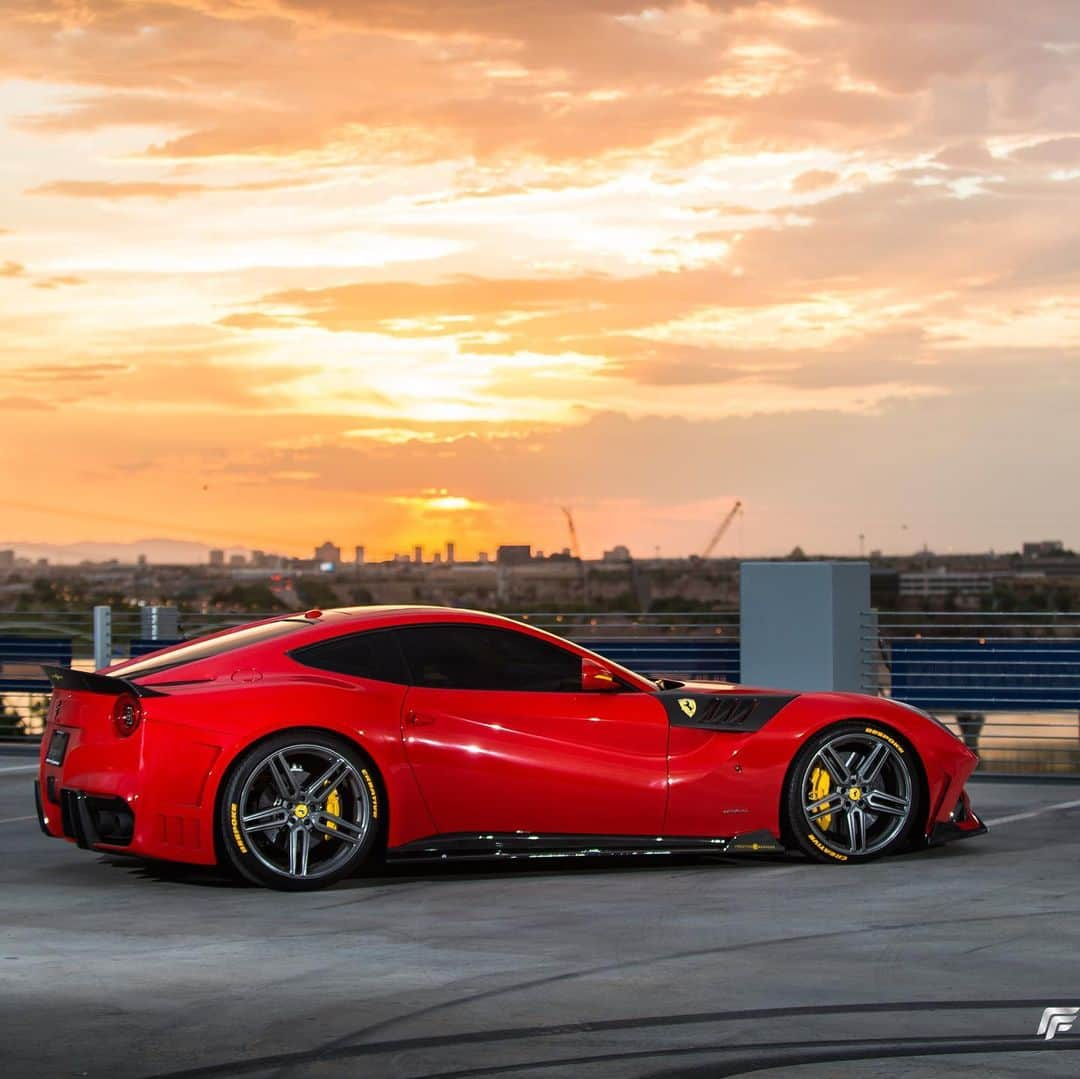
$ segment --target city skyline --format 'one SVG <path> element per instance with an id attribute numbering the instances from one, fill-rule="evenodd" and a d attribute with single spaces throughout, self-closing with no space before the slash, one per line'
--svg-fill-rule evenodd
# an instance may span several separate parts
<path id="1" fill-rule="evenodd" d="M 238 566 L 270 568 L 276 560 L 285 563 L 330 561 L 341 566 L 382 566 L 402 563 L 436 565 L 495 563 L 503 549 L 527 550 L 531 559 L 563 559 L 573 556 L 568 544 L 546 549 L 531 543 L 492 544 L 490 548 L 464 552 L 453 539 L 433 547 L 413 543 L 406 551 L 363 544 L 335 544 L 330 538 L 302 553 L 259 549 L 245 543 L 216 548 L 203 544 L 173 540 L 158 537 L 122 543 L 75 543 L 60 545 L 0 540 L 0 569 L 14 569 L 41 561 L 60 567 L 111 562 L 132 565 L 145 561 L 152 565 L 210 566 L 226 569 Z M 1008 558 L 1072 557 L 1073 547 L 1059 539 L 1025 540 L 1013 548 L 931 549 L 926 546 L 908 550 L 816 551 L 810 549 L 803 552 L 808 558 L 862 558 L 900 560 L 923 557 Z M 652 550 L 636 550 L 617 542 L 604 551 L 582 553 L 583 561 L 656 560 L 682 561 L 700 556 Z M 708 557 L 719 562 L 778 557 L 764 552 L 740 552 L 719 547 Z M 337 549 L 339 557 L 330 559 L 322 549 L 328 545 Z M 803 549 L 798 545 L 783 554 L 789 556 Z"/>
<path id="2" fill-rule="evenodd" d="M 307 551 L 312 532 L 403 551 L 455 537 L 463 558 L 523 536 L 545 551 L 568 545 L 561 505 L 571 505 L 587 556 L 623 542 L 642 556 L 699 552 L 736 498 L 747 510 L 719 553 L 771 556 L 806 551 L 1017 549 L 1026 538 L 1057 535 L 1076 547 L 1080 320 L 1077 203 L 1080 180 L 1080 8 L 1061 0 L 999 6 L 976 2 L 534 0 L 512 4 L 257 0 L 218 6 L 198 0 L 12 0 L 0 13 L 0 417 L 0 531 L 14 543 L 125 542 L 156 534 L 217 546 Z"/>

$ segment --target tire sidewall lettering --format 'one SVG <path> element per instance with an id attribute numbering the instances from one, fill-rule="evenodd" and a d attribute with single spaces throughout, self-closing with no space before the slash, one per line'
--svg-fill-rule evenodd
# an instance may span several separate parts
<path id="1" fill-rule="evenodd" d="M 373 820 L 378 820 L 378 795 L 373 781 L 367 769 L 362 767 L 361 775 L 364 780 L 368 790 L 371 802 L 371 816 Z"/>
<path id="2" fill-rule="evenodd" d="M 900 754 L 904 755 L 905 751 L 902 745 L 892 737 L 886 733 L 876 728 L 866 727 L 864 730 L 865 733 L 881 739 L 886 742 Z"/>
<path id="3" fill-rule="evenodd" d="M 248 854 L 248 849 L 243 840 L 239 824 L 238 816 L 239 808 L 237 803 L 232 802 L 230 806 L 230 821 L 232 833 L 237 846 L 241 853 Z"/>
<path id="4" fill-rule="evenodd" d="M 826 855 L 838 861 L 845 862 L 849 860 L 848 856 L 832 850 L 825 845 L 813 834 L 808 832 L 807 837 L 812 844 L 819 850 Z"/>

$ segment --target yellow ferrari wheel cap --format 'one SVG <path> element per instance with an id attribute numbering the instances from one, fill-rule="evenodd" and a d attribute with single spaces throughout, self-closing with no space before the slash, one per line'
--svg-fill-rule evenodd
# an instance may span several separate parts
<path id="1" fill-rule="evenodd" d="M 293 814 L 297 819 L 303 819 L 308 815 L 309 811 L 307 804 L 298 804 L 294 807 Z"/>
<path id="2" fill-rule="evenodd" d="M 861 799 L 862 795 L 861 787 L 851 787 L 848 792 L 849 798 L 853 801 L 857 801 Z"/>

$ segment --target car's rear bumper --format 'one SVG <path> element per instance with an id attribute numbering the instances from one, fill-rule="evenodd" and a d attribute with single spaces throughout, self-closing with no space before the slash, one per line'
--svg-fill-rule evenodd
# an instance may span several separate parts
<path id="1" fill-rule="evenodd" d="M 45 833 L 89 849 L 125 853 L 153 859 L 214 865 L 216 856 L 213 832 L 214 792 L 210 773 L 222 749 L 179 725 L 146 722 L 136 735 L 125 740 L 74 726 L 65 729 L 69 735 L 65 755 L 54 764 L 43 747 L 36 793 L 39 823 Z M 43 745 L 47 746 L 55 725 L 50 725 Z"/>

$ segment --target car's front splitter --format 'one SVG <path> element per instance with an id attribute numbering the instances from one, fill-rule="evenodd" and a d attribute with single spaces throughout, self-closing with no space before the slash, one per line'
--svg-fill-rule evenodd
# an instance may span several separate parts
<path id="1" fill-rule="evenodd" d="M 961 839 L 968 838 L 987 833 L 989 829 L 972 810 L 969 797 L 965 789 L 949 814 L 948 819 L 936 822 L 928 837 L 928 844 L 937 845 Z"/>

